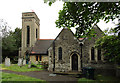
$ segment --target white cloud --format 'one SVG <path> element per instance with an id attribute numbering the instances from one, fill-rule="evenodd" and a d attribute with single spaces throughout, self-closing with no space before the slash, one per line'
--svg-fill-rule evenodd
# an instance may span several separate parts
<path id="1" fill-rule="evenodd" d="M 110 19 L 110 22 L 106 23 L 102 20 L 100 20 L 100 21 L 97 25 L 102 29 L 100 30 L 104 30 L 103 31 L 108 28 L 111 29 L 109 28 L 114 28 L 116 26 L 114 25 L 118 23 L 118 19 L 116 19 L 112 21 Z"/>

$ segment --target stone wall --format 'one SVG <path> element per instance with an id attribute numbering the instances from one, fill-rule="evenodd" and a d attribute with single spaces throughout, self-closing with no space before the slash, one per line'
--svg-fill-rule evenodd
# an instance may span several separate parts
<path id="1" fill-rule="evenodd" d="M 31 55 L 30 57 L 30 61 L 31 61 L 35 64 L 39 63 L 37 62 L 39 61 L 40 61 L 40 57 L 39 56 L 41 56 L 41 61 L 45 62 L 46 60 L 48 63 L 48 55 Z M 38 60 L 38 61 L 36 61 L 36 56 L 38 56 Z"/>
<path id="2" fill-rule="evenodd" d="M 109 69 L 95 69 L 95 74 L 98 75 L 111 76 L 115 76 L 116 74 L 116 70 L 115 69 L 111 69 L 107 68 Z"/>
<path id="3" fill-rule="evenodd" d="M 51 46 L 48 50 L 48 61 L 49 65 L 48 63 L 48 69 L 49 71 L 53 71 L 53 47 Z"/>
<path id="4" fill-rule="evenodd" d="M 35 65 L 36 63 L 36 57 L 34 56 L 30 56 L 30 61 L 34 63 Z"/>
<path id="5" fill-rule="evenodd" d="M 102 52 L 101 55 L 102 53 L 101 59 L 102 60 L 98 61 L 98 57 L 97 50 L 99 49 L 95 48 L 95 43 L 97 39 L 102 37 L 103 36 L 103 32 L 96 26 L 93 27 L 95 28 L 93 28 L 96 33 L 96 37 L 94 37 L 88 38 L 88 36 L 85 40 L 84 38 L 83 52 L 83 60 L 84 64 L 87 64 L 84 66 L 90 65 L 88 64 L 92 65 L 93 63 L 93 65 L 97 64 L 101 64 L 101 62 L 104 62 L 103 52 L 101 51 Z M 91 60 L 91 48 L 94 47 L 95 53 L 94 51 L 95 55 L 95 60 Z"/>
<path id="6" fill-rule="evenodd" d="M 48 63 L 48 56 L 46 55 L 40 55 L 43 57 L 41 57 L 43 62 L 47 61 Z"/>
<path id="7" fill-rule="evenodd" d="M 73 55 L 70 55 L 74 52 L 76 52 L 78 55 L 79 61 L 80 59 L 80 54 L 79 56 L 80 52 L 80 49 L 78 48 L 80 48 L 78 39 L 75 38 L 72 32 L 68 29 L 63 29 L 59 35 L 55 40 L 55 71 L 66 72 L 67 71 L 71 71 L 72 70 L 71 65 L 72 64 L 71 61 L 71 56 Z M 50 62 L 49 66 L 49 70 L 52 71 L 53 67 L 53 48 L 52 45 L 49 49 L 49 64 Z M 60 46 L 62 49 L 62 60 L 59 60 L 58 57 L 58 50 Z M 78 70 L 80 70 L 80 64 L 78 64 L 79 68 Z"/>
<path id="8" fill-rule="evenodd" d="M 92 29 L 94 29 L 96 33 L 96 37 L 92 37 L 91 39 L 87 38 L 84 40 L 83 51 L 83 67 L 91 67 L 95 68 L 95 74 L 100 74 L 109 76 L 108 75 L 116 76 L 115 75 L 115 71 L 114 64 L 108 63 L 103 59 L 105 58 L 103 54 L 104 51 L 102 49 L 101 54 L 101 60 L 98 60 L 98 54 L 97 50 L 99 49 L 95 48 L 95 43 L 97 39 L 102 37 L 103 36 L 103 32 L 96 26 Z M 95 51 L 95 60 L 91 60 L 91 48 L 94 47 Z"/>
<path id="9" fill-rule="evenodd" d="M 81 57 L 80 59 L 81 52 L 80 41 L 74 37 L 74 34 L 68 29 L 64 28 L 57 37 L 54 42 L 55 42 L 55 71 L 64 72 L 72 71 L 72 56 L 73 54 L 77 54 L 78 58 L 78 71 L 81 71 Z M 109 68 L 114 67 L 109 65 L 110 64 L 105 64 L 106 62 L 104 60 L 103 52 L 102 50 L 101 56 L 101 60 L 98 60 L 98 55 L 97 50 L 99 49 L 95 48 L 95 60 L 91 60 L 91 48 L 94 47 L 95 47 L 95 43 L 97 39 L 102 37 L 103 36 L 103 32 L 96 26 L 93 27 L 95 28 L 93 28 L 96 33 L 96 36 L 94 37 L 89 38 L 87 37 L 81 42 L 83 43 L 82 50 L 82 57 L 83 67 L 93 67 L 97 69 L 101 68 L 103 69 L 107 67 Z M 48 70 L 51 71 L 52 71 L 54 66 L 53 62 L 54 64 L 53 49 L 53 43 L 49 49 L 48 48 L 49 54 L 49 66 Z M 62 60 L 59 60 L 58 57 L 58 50 L 60 46 L 62 49 Z"/>

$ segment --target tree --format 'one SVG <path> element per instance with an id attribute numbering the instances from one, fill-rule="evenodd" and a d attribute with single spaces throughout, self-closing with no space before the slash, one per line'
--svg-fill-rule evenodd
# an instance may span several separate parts
<path id="1" fill-rule="evenodd" d="M 2 59 L 2 39 L 7 37 L 9 34 L 10 27 L 8 26 L 7 22 L 4 21 L 6 20 L 0 19 L 0 59 Z M 0 60 L 0 64 L 2 61 L 3 60 Z"/>
<path id="2" fill-rule="evenodd" d="M 119 2 L 111 2 L 113 3 L 109 2 L 104 3 L 102 2 L 65 2 L 63 6 L 63 9 L 59 11 L 59 17 L 57 21 L 56 19 L 56 23 L 55 21 L 57 27 L 59 28 L 64 27 L 70 28 L 75 27 L 76 29 L 76 34 L 75 34 L 78 38 L 82 35 L 86 35 L 87 32 L 91 29 L 93 24 L 97 24 L 100 20 L 101 19 L 102 19 L 106 22 L 110 22 L 108 21 L 113 20 L 116 18 L 119 18 L 120 16 L 119 17 L 120 11 L 120 6 Z"/>
<path id="3" fill-rule="evenodd" d="M 21 29 L 17 28 L 16 28 L 14 32 L 13 31 L 9 31 L 9 35 L 3 37 L 2 40 L 2 58 L 4 61 L 4 59 L 7 55 L 10 59 L 11 57 L 11 59 L 14 63 L 13 59 L 14 61 L 15 56 L 18 56 L 19 48 L 21 45 Z"/>
<path id="4" fill-rule="evenodd" d="M 116 29 L 112 29 L 107 33 L 112 33 L 114 34 L 110 35 L 107 34 L 102 37 L 103 38 L 98 39 L 96 43 L 96 47 L 104 50 L 104 56 L 106 57 L 107 61 L 117 63 L 120 65 L 120 38 L 118 32 L 116 32 Z"/>
<path id="5" fill-rule="evenodd" d="M 2 38 L 3 37 L 7 37 L 9 34 L 10 29 L 11 29 L 7 22 L 4 21 L 6 20 L 0 19 L 0 37 Z"/>
<path id="6" fill-rule="evenodd" d="M 100 19 L 102 19 L 106 22 L 110 22 L 108 21 L 113 20 L 116 18 L 119 18 L 120 21 L 120 2 L 114 2 L 110 3 L 110 2 L 103 3 L 91 2 L 87 3 L 83 2 L 84 3 L 72 2 L 74 3 L 69 2 L 65 2 L 63 6 L 63 8 L 59 13 L 59 17 L 57 21 L 56 19 L 56 26 L 60 28 L 63 27 L 69 27 L 67 28 L 75 27 L 76 29 L 76 34 L 75 34 L 78 38 L 84 35 L 90 31 L 92 27 L 92 24 L 96 24 L 98 23 Z M 120 22 L 119 22 L 117 27 L 116 27 L 109 32 L 110 33 L 115 34 L 113 35 L 108 35 L 108 34 L 103 36 L 102 38 L 97 41 L 96 46 L 98 48 L 100 48 L 104 50 L 104 56 L 106 56 L 107 60 L 110 62 L 120 63 Z M 91 35 L 90 33 L 89 35 Z"/>
<path id="7" fill-rule="evenodd" d="M 15 39 L 16 39 L 15 43 L 17 47 L 17 48 L 21 47 L 21 29 L 20 28 L 16 28 L 14 32 L 11 32 L 11 33 L 14 38 Z"/>
<path id="8" fill-rule="evenodd" d="M 76 28 L 76 34 L 75 34 L 77 38 L 81 37 L 82 36 L 86 36 L 87 32 L 91 30 L 92 26 L 92 25 L 96 24 L 101 20 L 99 19 L 103 19 L 106 23 L 110 21 L 111 20 L 113 21 L 114 19 L 119 18 L 120 21 L 120 2 L 89 2 L 65 2 L 63 5 L 63 9 L 59 11 L 59 16 L 57 21 L 56 19 L 56 27 L 60 28 L 63 27 L 72 28 L 72 27 Z M 114 35 L 108 35 L 108 34 L 104 36 L 96 42 L 96 47 L 103 49 L 105 51 L 104 54 L 108 59 L 108 61 L 116 62 L 120 63 L 120 22 L 119 22 L 117 27 L 116 28 L 111 30 Z M 55 1 L 53 0 L 52 0 L 53 2 L 49 2 L 49 6 L 50 5 Z M 91 35 L 90 33 L 89 35 Z"/>

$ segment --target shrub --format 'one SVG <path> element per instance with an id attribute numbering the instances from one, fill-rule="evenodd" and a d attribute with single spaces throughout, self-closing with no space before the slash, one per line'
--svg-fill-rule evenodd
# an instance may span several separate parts
<path id="1" fill-rule="evenodd" d="M 48 62 L 46 61 L 47 62 L 43 62 L 44 69 L 47 69 L 48 67 Z"/>

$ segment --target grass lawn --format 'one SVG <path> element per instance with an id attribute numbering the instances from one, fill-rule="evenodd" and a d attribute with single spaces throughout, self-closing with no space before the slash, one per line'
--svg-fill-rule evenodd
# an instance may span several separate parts
<path id="1" fill-rule="evenodd" d="M 0 65 L 2 65 L 2 69 L 5 69 L 13 71 L 22 72 L 37 71 L 44 70 L 42 68 L 38 68 L 32 67 L 33 68 L 28 68 L 28 65 L 23 66 L 21 67 L 16 64 L 12 64 L 12 65 L 8 67 L 3 64 Z M 40 67 L 42 65 L 37 65 Z"/>
<path id="2" fill-rule="evenodd" d="M 97 80 L 92 80 L 84 78 L 80 78 L 78 81 L 78 83 L 120 83 L 120 79 L 117 78 L 112 76 L 106 76 L 99 75 L 95 76 L 95 78 Z"/>
<path id="3" fill-rule="evenodd" d="M 26 76 L 14 74 L 1 72 L 0 71 L 0 75 L 2 73 L 2 82 L 5 83 L 3 82 L 7 83 L 5 82 L 11 82 L 11 83 L 15 82 L 19 82 L 23 83 L 24 81 L 26 83 L 27 82 L 32 83 L 30 82 L 35 83 L 37 82 L 42 83 L 48 83 L 46 81 L 34 78 Z M 22 82 L 21 82 L 21 81 L 22 81 Z"/>
<path id="4" fill-rule="evenodd" d="M 96 83 L 97 81 L 96 80 L 92 80 L 84 78 L 80 78 L 78 81 L 78 83 Z"/>

